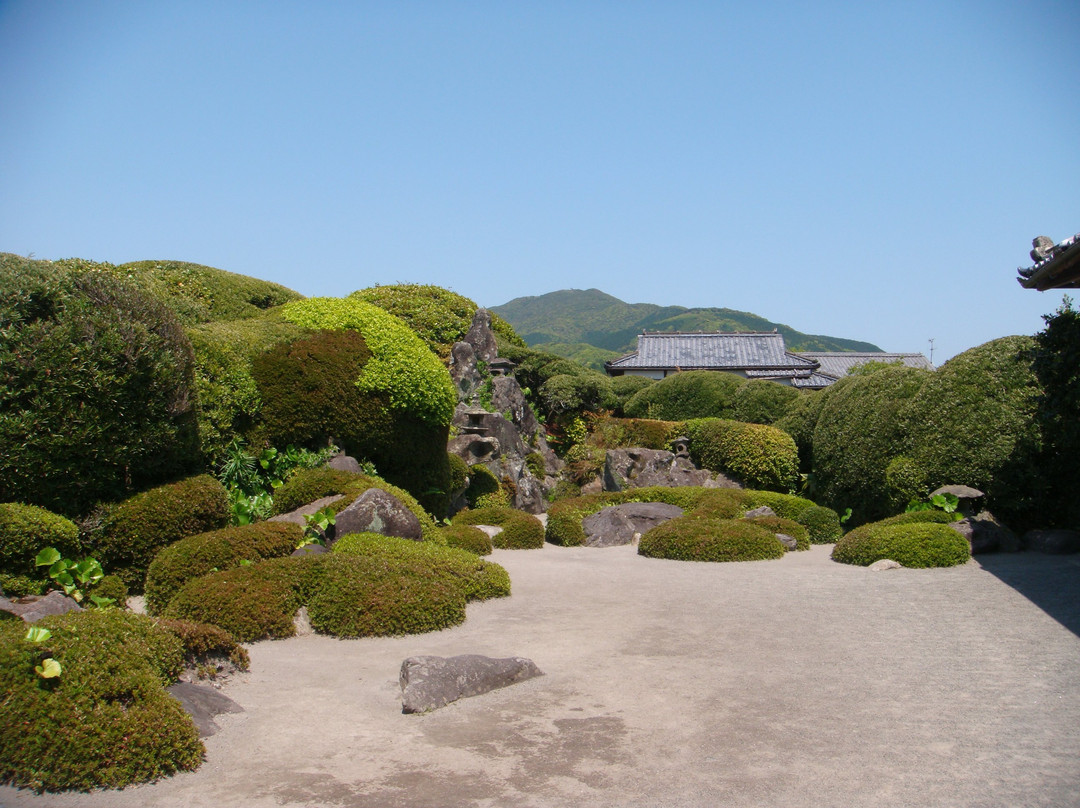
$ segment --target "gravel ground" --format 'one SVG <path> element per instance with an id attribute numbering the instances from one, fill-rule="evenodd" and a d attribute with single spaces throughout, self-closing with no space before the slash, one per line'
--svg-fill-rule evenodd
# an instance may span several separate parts
<path id="1" fill-rule="evenodd" d="M 1080 806 L 1080 560 L 1031 554 L 984 556 L 956 569 L 874 571 L 832 563 L 827 546 L 765 562 L 712 564 L 644 559 L 631 548 L 545 548 L 540 551 L 496 551 L 493 558 L 511 571 L 512 598 L 470 605 L 464 626 L 430 635 L 351 641 L 309 636 L 251 646 L 252 670 L 225 687 L 247 712 L 218 718 L 223 730 L 206 741 L 207 759 L 199 771 L 118 792 L 42 795 L 0 787 L 0 805 L 111 808 L 322 806 L 814 806 Z M 402 660 L 414 654 L 530 656 L 547 675 L 425 715 L 402 715 L 397 677 Z"/>

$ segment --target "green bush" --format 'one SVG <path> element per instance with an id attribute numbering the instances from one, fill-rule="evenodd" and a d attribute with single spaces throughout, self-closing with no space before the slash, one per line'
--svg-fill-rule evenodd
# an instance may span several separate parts
<path id="1" fill-rule="evenodd" d="M 0 254 L 0 277 L 4 277 L 4 294 L 0 296 L 0 447 L 0 501 L 17 501 L 41 506 L 73 518 L 86 514 L 98 500 L 113 500 L 195 470 L 200 461 L 195 421 L 191 346 L 173 313 L 152 298 L 104 273 L 74 274 L 48 262 L 30 260 Z"/>
<path id="2" fill-rule="evenodd" d="M 785 414 L 772 425 L 792 435 L 798 449 L 800 469 L 803 473 L 811 473 L 813 463 L 813 436 L 822 408 L 828 400 L 828 389 L 821 391 L 803 391 L 789 406 Z"/>
<path id="3" fill-rule="evenodd" d="M 764 379 L 751 379 L 737 389 L 733 399 L 733 419 L 749 423 L 772 425 L 782 418 L 800 397 L 800 393 L 797 389 L 777 382 Z"/>
<path id="4" fill-rule="evenodd" d="M 714 562 L 763 560 L 783 557 L 785 550 L 775 534 L 768 529 L 745 520 L 727 520 L 683 516 L 663 523 L 647 531 L 639 541 L 638 554 L 649 557 L 689 561 L 710 561 Z"/>
<path id="5" fill-rule="evenodd" d="M 26 641 L 26 627 L 21 621 L 0 623 L 0 692 L 4 693 L 0 721 L 0 782 L 43 792 L 123 787 L 198 768 L 204 751 L 194 724 L 184 710 L 164 689 L 178 674 L 182 661 L 181 643 L 175 636 L 159 628 L 152 619 L 117 609 L 76 612 L 45 618 L 36 624 L 52 633 L 43 643 Z M 63 668 L 59 678 L 41 680 L 33 670 L 43 657 L 54 658 Z"/>
<path id="6" fill-rule="evenodd" d="M 634 418 L 646 418 L 673 421 L 701 418 L 733 418 L 736 392 L 745 384 L 745 379 L 732 373 L 709 371 L 686 371 L 669 376 L 641 390 L 628 400 L 623 408 L 626 416 Z"/>
<path id="7" fill-rule="evenodd" d="M 485 532 L 474 526 L 462 524 L 457 524 L 440 528 L 440 532 L 444 535 L 446 546 L 464 550 L 479 556 L 489 555 L 493 550 L 493 545 L 491 539 Z"/>
<path id="8" fill-rule="evenodd" d="M 545 531 L 541 521 L 528 514 L 508 507 L 491 506 L 463 510 L 454 516 L 453 521 L 454 525 L 487 525 L 500 526 L 504 529 L 492 539 L 493 547 L 501 549 L 537 549 L 543 547 Z"/>
<path id="9" fill-rule="evenodd" d="M 171 484 L 157 487 L 136 495 L 108 509 L 99 526 L 92 530 L 88 538 L 92 554 L 100 554 L 99 560 L 105 569 L 120 576 L 133 593 L 142 593 L 148 566 L 159 550 L 182 538 L 225 526 L 229 518 L 228 498 L 224 486 L 206 474 Z"/>
<path id="10" fill-rule="evenodd" d="M 449 486 L 449 491 L 454 494 L 464 491 L 469 484 L 469 468 L 466 462 L 457 455 L 448 454 L 448 459 L 450 471 Z"/>
<path id="11" fill-rule="evenodd" d="M 158 625 L 163 629 L 175 635 L 182 642 L 185 666 L 198 668 L 211 655 L 220 655 L 229 659 L 238 670 L 247 671 L 250 666 L 250 658 L 246 649 L 236 641 L 234 637 L 222 628 L 207 624 L 181 620 L 159 620 Z"/>
<path id="12" fill-rule="evenodd" d="M 757 516 L 755 517 L 747 517 L 743 520 L 763 527 L 775 534 L 784 534 L 796 540 L 796 550 L 801 551 L 809 549 L 810 543 L 809 534 L 807 528 L 795 521 L 781 517 Z"/>
<path id="13" fill-rule="evenodd" d="M 549 418 L 570 414 L 579 415 L 583 413 L 612 409 L 617 405 L 617 400 L 608 377 L 596 372 L 561 374 L 550 377 L 539 389 L 539 393 L 543 412 Z"/>
<path id="14" fill-rule="evenodd" d="M 87 587 L 87 594 L 102 598 L 107 598 L 112 600 L 111 606 L 123 609 L 127 608 L 127 602 L 129 594 L 128 588 L 121 577 L 117 575 L 105 575 L 101 579 Z"/>
<path id="15" fill-rule="evenodd" d="M 816 544 L 832 543 L 837 541 L 844 533 L 837 513 L 832 509 L 816 505 L 811 508 L 806 509 L 797 520 L 807 528 L 811 543 Z"/>
<path id="16" fill-rule="evenodd" d="M 44 568 L 36 568 L 35 561 L 38 552 L 47 547 L 54 547 L 66 558 L 73 559 L 82 558 L 77 526 L 69 520 L 40 507 L 15 503 L 0 503 L 0 573 L 4 591 L 9 596 L 39 594 L 47 580 Z"/>
<path id="17" fill-rule="evenodd" d="M 803 514 L 815 506 L 815 503 L 808 499 L 799 496 L 771 491 L 753 490 L 747 489 L 745 493 L 746 508 L 751 509 L 763 506 L 771 508 L 778 516 L 801 523 Z"/>
<path id="18" fill-rule="evenodd" d="M 596 416 L 590 423 L 590 441 L 603 449 L 628 448 L 645 448 L 657 450 L 669 450 L 673 439 L 680 436 L 686 426 L 681 422 L 663 421 L 647 419 L 619 418 L 608 416 Z"/>
<path id="19" fill-rule="evenodd" d="M 865 525 L 857 531 L 853 531 L 844 536 L 833 549 L 832 558 L 837 562 L 866 566 L 883 559 L 891 559 L 905 567 L 918 568 L 951 566 L 966 563 L 970 556 L 970 549 L 967 540 L 956 531 L 946 525 L 930 522 L 906 522 L 883 524 L 879 522 Z"/>
<path id="20" fill-rule="evenodd" d="M 611 378 L 611 389 L 616 399 L 616 404 L 614 410 L 616 415 L 620 416 L 624 415 L 624 408 L 628 401 L 637 393 L 654 383 L 653 379 L 643 376 L 626 374 Z"/>
<path id="21" fill-rule="evenodd" d="M 242 560 L 254 561 L 290 555 L 303 538 L 304 531 L 299 525 L 285 522 L 261 522 L 253 524 L 229 527 L 184 538 L 169 545 L 160 551 L 150 564 L 145 585 L 146 607 L 149 614 L 159 614 L 164 610 L 175 593 L 188 581 L 214 571 L 235 568 Z"/>
<path id="22" fill-rule="evenodd" d="M 797 449 L 791 437 L 775 427 L 711 418 L 688 421 L 685 428 L 691 440 L 690 447 L 691 457 L 698 466 L 734 477 L 750 488 L 787 492 L 794 488 L 798 472 Z"/>
<path id="23" fill-rule="evenodd" d="M 502 490 L 498 478 L 482 464 L 475 464 L 469 467 L 469 485 L 466 491 L 466 498 L 470 507 L 477 507 L 481 499 L 497 494 Z"/>

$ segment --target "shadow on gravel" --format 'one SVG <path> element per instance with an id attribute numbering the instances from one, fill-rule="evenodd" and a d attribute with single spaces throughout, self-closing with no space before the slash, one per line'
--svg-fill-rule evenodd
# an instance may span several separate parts
<path id="1" fill-rule="evenodd" d="M 1076 556 L 1047 555 L 1029 552 L 978 555 L 975 559 L 981 567 L 1021 594 L 1076 635 L 1080 637 L 1080 559 Z"/>

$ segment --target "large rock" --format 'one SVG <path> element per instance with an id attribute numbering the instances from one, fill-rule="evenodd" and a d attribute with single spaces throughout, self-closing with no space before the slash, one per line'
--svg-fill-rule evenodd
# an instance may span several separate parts
<path id="1" fill-rule="evenodd" d="M 459 699 L 478 695 L 543 675 L 531 660 L 520 657 L 496 659 L 478 655 L 463 655 L 454 657 L 420 656 L 404 659 L 400 673 L 403 713 L 418 713 L 437 709 Z"/>
<path id="2" fill-rule="evenodd" d="M 621 491 L 626 489 L 651 486 L 672 487 L 690 486 L 711 487 L 737 487 L 737 484 L 722 475 L 716 475 L 706 470 L 697 469 L 688 458 L 678 457 L 669 451 L 637 448 L 607 450 L 603 475 L 605 491 Z"/>
<path id="3" fill-rule="evenodd" d="M 82 611 L 82 607 L 72 598 L 57 590 L 53 590 L 42 596 L 28 596 L 11 600 L 4 597 L 0 599 L 0 610 L 4 611 L 17 616 L 27 623 L 32 623 L 46 616 L 65 614 L 70 611 Z"/>
<path id="4" fill-rule="evenodd" d="M 479 308 L 474 315 L 470 327 L 463 340 L 473 348 L 476 359 L 488 363 L 497 357 L 497 344 L 495 335 L 491 327 L 491 314 L 487 309 Z"/>
<path id="5" fill-rule="evenodd" d="M 985 510 L 974 516 L 970 516 L 949 525 L 967 539 L 973 555 L 999 551 L 1004 552 L 1015 552 L 1023 549 L 1023 544 L 1017 535 L 993 516 L 989 511 Z"/>
<path id="6" fill-rule="evenodd" d="M 457 390 L 459 401 L 469 401 L 479 389 L 483 382 L 483 378 L 478 368 L 475 350 L 468 342 L 456 342 L 451 349 L 449 368 L 449 372 Z"/>
<path id="7" fill-rule="evenodd" d="M 278 521 L 294 523 L 303 527 L 307 525 L 307 521 L 305 517 L 314 514 L 323 508 L 341 499 L 344 496 L 339 494 L 324 497 L 287 513 L 277 515 L 269 518 L 268 521 Z"/>
<path id="8" fill-rule="evenodd" d="M 398 498 L 378 488 L 371 488 L 366 491 L 351 504 L 337 515 L 333 531 L 333 538 L 353 533 L 370 532 L 416 540 L 422 540 L 422 533 L 420 521 Z"/>
<path id="9" fill-rule="evenodd" d="M 214 688 L 187 682 L 177 682 L 166 689 L 178 701 L 184 709 L 191 716 L 198 730 L 200 738 L 215 734 L 220 728 L 212 718 L 222 713 L 232 713 L 245 712 L 240 705 Z"/>
<path id="10" fill-rule="evenodd" d="M 337 470 L 345 471 L 358 474 L 362 473 L 362 469 L 357 459 L 342 452 L 336 455 L 328 461 L 326 465 L 330 468 Z"/>
<path id="11" fill-rule="evenodd" d="M 1047 530 L 1032 530 L 1025 533 L 1023 541 L 1026 549 L 1049 554 L 1071 554 L 1080 552 L 1080 532 L 1066 529 L 1051 529 Z"/>
<path id="12" fill-rule="evenodd" d="M 603 547 L 631 544 L 651 528 L 683 514 L 683 508 L 665 503 L 628 503 L 607 507 L 585 518 L 581 524 L 586 535 L 586 546 Z"/>

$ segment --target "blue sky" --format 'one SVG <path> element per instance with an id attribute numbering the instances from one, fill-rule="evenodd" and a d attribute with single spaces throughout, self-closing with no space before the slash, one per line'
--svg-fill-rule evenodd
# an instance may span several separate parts
<path id="1" fill-rule="evenodd" d="M 439 284 L 490 306 L 563 288 L 598 288 L 628 301 L 748 310 L 804 331 L 871 341 L 887 350 L 927 352 L 934 337 L 936 362 L 995 337 L 1037 331 L 1062 295 L 1023 290 L 1014 278 L 1037 234 L 1060 240 L 1080 231 L 1080 5 L 1074 1 L 750 2 L 139 2 L 0 0 L 0 250 L 50 259 L 76 256 L 117 263 L 142 259 L 182 259 L 279 282 L 307 295 L 343 295 L 359 287 L 403 281 Z"/>

